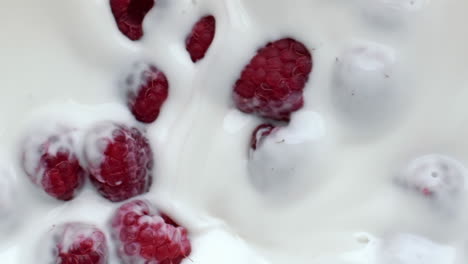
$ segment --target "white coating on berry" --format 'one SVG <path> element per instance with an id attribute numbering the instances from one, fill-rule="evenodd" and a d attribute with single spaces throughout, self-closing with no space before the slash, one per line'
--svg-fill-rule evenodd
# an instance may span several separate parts
<path id="1" fill-rule="evenodd" d="M 131 63 L 128 67 L 124 67 L 121 79 L 118 84 L 120 87 L 124 102 L 126 102 L 129 93 L 134 97 L 138 92 L 141 87 L 146 84 L 147 80 L 150 78 L 155 78 L 160 72 L 156 66 L 143 61 L 139 61 L 137 62 Z"/>
<path id="2" fill-rule="evenodd" d="M 81 223 L 67 223 L 61 225 L 54 228 L 54 239 L 56 244 L 60 245 L 62 252 L 69 252 L 73 245 L 82 241 L 90 238 L 94 241 L 105 241 L 105 236 L 103 239 L 103 233 L 92 225 Z M 98 247 L 99 243 L 94 243 L 93 248 L 95 251 Z"/>
<path id="3" fill-rule="evenodd" d="M 89 151 L 85 152 L 82 150 L 93 150 L 99 147 L 99 144 L 92 141 L 93 147 L 88 147 L 89 143 L 84 140 L 89 131 L 103 120 L 115 120 L 110 122 L 124 122 L 132 124 L 132 117 L 126 110 L 124 106 L 114 105 L 102 105 L 94 107 L 76 104 L 71 102 L 66 104 L 52 104 L 47 107 L 39 109 L 30 117 L 25 121 L 24 130 L 19 141 L 21 148 L 18 159 L 21 161 L 22 168 L 25 172 L 35 184 L 41 186 L 45 168 L 41 161 L 42 156 L 47 153 L 54 155 L 60 151 L 64 151 L 77 158 L 83 168 L 88 160 L 83 157 L 83 153 L 89 155 L 94 154 L 97 162 L 100 156 Z"/>
<path id="4" fill-rule="evenodd" d="M 124 142 L 130 142 L 135 141 L 136 133 L 142 133 L 135 127 L 137 124 L 132 122 L 128 123 L 123 123 L 112 121 L 100 121 L 90 128 L 84 138 L 84 147 L 83 151 L 85 160 L 88 165 L 88 169 L 95 179 L 101 182 L 105 182 L 109 179 L 103 179 L 101 172 L 101 165 L 107 157 L 105 152 L 110 144 L 115 143 L 116 137 L 121 136 L 125 137 Z M 148 150 L 142 147 L 138 149 L 133 148 L 129 151 L 126 152 L 126 159 L 131 160 L 137 160 L 138 155 L 143 156 L 148 156 Z M 122 181 L 116 181 L 115 184 L 118 185 L 122 184 Z M 128 173 L 132 173 L 135 171 L 131 171 Z M 143 169 L 148 170 L 148 167 Z M 138 150 L 141 153 L 137 153 Z M 151 182 L 147 182 L 148 185 Z"/>
<path id="5" fill-rule="evenodd" d="M 108 145 L 113 142 L 113 135 L 114 131 L 118 128 L 114 122 L 108 121 L 103 121 L 95 124 L 88 132 L 85 137 L 84 144 L 84 151 L 85 159 L 89 165 L 93 168 L 99 168 L 104 159 L 104 153 Z M 100 177 L 98 173 L 97 177 Z M 98 179 L 102 181 L 104 179 Z"/>
<path id="6" fill-rule="evenodd" d="M 55 156 L 59 152 L 69 153 L 72 156 L 76 156 L 79 151 L 76 146 L 75 138 L 76 130 L 73 126 L 64 125 L 50 120 L 46 120 L 45 125 L 44 123 L 37 129 L 31 130 L 35 132 L 28 134 L 22 145 L 22 158 L 24 169 L 25 171 L 34 183 L 40 186 L 46 168 L 44 166 L 41 161 L 42 156 L 47 154 L 51 156 Z"/>
<path id="7" fill-rule="evenodd" d="M 140 234 L 145 230 L 151 232 L 157 237 L 166 235 L 173 241 L 179 244 L 183 237 L 182 228 L 178 227 L 169 227 L 164 220 L 156 208 L 147 200 L 133 200 L 133 201 L 126 203 L 118 209 L 112 220 L 112 232 L 113 238 L 117 247 L 118 254 L 123 263 L 134 264 L 146 264 L 147 260 L 141 256 L 138 252 L 140 245 L 138 242 L 127 244 L 129 242 L 120 240 L 122 227 L 124 227 L 128 230 L 137 231 L 144 226 L 153 225 L 158 226 L 157 230 L 145 228 L 139 230 Z M 139 227 L 133 226 L 125 226 L 124 222 L 127 214 L 132 212 L 139 216 L 138 221 Z M 135 254 L 128 254 L 129 246 Z M 158 263 L 155 259 L 149 263 Z"/>

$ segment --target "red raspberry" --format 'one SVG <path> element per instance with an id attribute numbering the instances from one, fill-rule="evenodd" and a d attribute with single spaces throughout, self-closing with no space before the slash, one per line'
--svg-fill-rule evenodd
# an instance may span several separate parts
<path id="1" fill-rule="evenodd" d="M 154 5 L 155 1 L 153 0 L 110 0 L 111 10 L 116 21 L 118 27 L 121 32 L 131 40 L 136 40 L 140 39 L 143 35 L 143 30 L 142 25 L 144 18 L 146 15 Z"/>
<path id="2" fill-rule="evenodd" d="M 119 208 L 112 220 L 113 237 L 117 241 L 118 249 L 118 253 L 124 264 L 147 263 L 170 264 L 178 264 L 191 253 L 191 245 L 185 228 L 178 225 L 166 216 L 161 214 L 146 200 L 134 200 L 123 205 Z"/>
<path id="3" fill-rule="evenodd" d="M 94 226 L 80 223 L 69 223 L 58 227 L 54 242 L 57 250 L 55 252 L 55 259 L 54 263 L 69 264 L 108 264 L 108 249 L 106 239 L 104 233 Z"/>
<path id="4" fill-rule="evenodd" d="M 23 152 L 23 166 L 26 173 L 35 184 L 42 187 L 47 194 L 57 199 L 66 201 L 73 199 L 75 195 L 84 184 L 85 173 L 79 162 L 75 152 L 72 139 L 69 131 L 52 135 L 43 140 L 34 136 L 27 139 Z"/>
<path id="5" fill-rule="evenodd" d="M 238 109 L 247 113 L 254 113 L 264 117 L 276 120 L 287 121 L 290 119 L 290 114 L 303 106 L 303 89 L 309 77 L 312 67 L 312 58 L 310 53 L 306 47 L 301 43 L 295 40 L 288 38 L 284 38 L 268 44 L 259 50 L 249 63 L 243 70 L 240 77 L 235 83 L 233 97 L 235 103 Z"/>
<path id="6" fill-rule="evenodd" d="M 206 52 L 210 46 L 214 38 L 215 32 L 215 26 L 216 22 L 214 16 L 210 15 L 202 18 L 194 25 L 190 34 L 186 40 L 186 48 L 190 55 L 193 62 L 195 62 L 203 58 Z"/>
<path id="7" fill-rule="evenodd" d="M 153 165 L 153 158 L 151 149 L 147 139 L 137 128 L 130 128 L 123 125 L 109 122 L 104 122 L 99 125 L 88 135 L 85 150 L 85 157 L 89 165 L 90 177 L 100 194 L 111 201 L 116 202 L 122 201 L 144 193 L 148 191 L 152 182 L 152 177 L 151 172 Z"/>
<path id="8" fill-rule="evenodd" d="M 264 138 L 271 134 L 272 132 L 275 128 L 276 127 L 270 124 L 261 124 L 255 129 L 252 135 L 251 142 L 251 148 L 254 150 L 256 150 L 258 146 L 260 146 Z"/>
<path id="9" fill-rule="evenodd" d="M 128 77 L 126 81 L 128 92 L 128 105 L 136 119 L 145 123 L 150 123 L 156 120 L 159 114 L 161 108 L 168 96 L 168 91 L 169 85 L 164 73 L 158 70 L 155 66 L 142 63 L 135 65 L 136 71 Z"/>

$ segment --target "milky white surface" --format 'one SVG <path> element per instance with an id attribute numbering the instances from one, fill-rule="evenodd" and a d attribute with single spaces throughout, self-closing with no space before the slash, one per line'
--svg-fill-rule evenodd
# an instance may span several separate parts
<path id="1" fill-rule="evenodd" d="M 460 0 L 289 0 L 159 0 L 144 21 L 145 36 L 139 42 L 131 42 L 118 31 L 106 0 L 18 0 L 12 1 L 0 0 L 0 152 L 5 153 L 1 164 L 12 167 L 10 175 L 13 193 L 0 194 L 1 204 L 11 201 L 16 210 L 7 205 L 8 217 L 20 216 L 15 227 L 5 229 L 1 220 L 0 263 L 34 263 L 49 251 L 40 246 L 45 234 L 55 225 L 70 221 L 94 224 L 109 234 L 108 221 L 118 205 L 101 198 L 88 183 L 77 198 L 67 203 L 54 200 L 33 185 L 22 170 L 20 144 L 25 136 L 44 130 L 51 119 L 66 123 L 84 132 L 94 123 L 101 121 L 135 122 L 126 108 L 120 85 L 130 66 L 139 61 L 152 63 L 167 76 L 170 87 L 169 97 L 155 123 L 145 127 L 155 155 L 154 184 L 145 198 L 151 200 L 189 229 L 193 243 L 193 254 L 183 263 L 274 264 L 415 264 L 414 254 L 438 264 L 463 264 L 468 248 L 467 209 L 465 196 L 449 210 L 395 183 L 395 179 L 415 158 L 435 153 L 449 157 L 465 167 L 468 163 L 468 120 L 467 101 L 468 37 L 465 33 L 467 2 Z M 323 134 L 314 129 L 313 144 L 304 144 L 300 166 L 312 183 L 300 197 L 275 199 L 257 190 L 250 181 L 248 149 L 251 133 L 262 120 L 235 112 L 231 99 L 232 85 L 256 50 L 267 42 L 283 37 L 293 37 L 306 45 L 313 53 L 314 67 L 305 91 L 304 115 L 321 120 Z M 184 47 L 185 37 L 198 19 L 209 12 L 217 18 L 216 36 L 204 59 L 193 65 Z M 359 113 L 359 124 L 339 110 L 348 102 L 345 97 L 338 100 L 333 89 L 340 62 L 355 66 L 362 74 L 343 77 L 347 85 L 354 85 L 367 108 Z M 347 56 L 356 44 L 363 45 L 376 52 Z M 288 134 L 296 138 L 302 126 L 293 121 Z M 110 263 L 118 263 L 113 245 L 110 240 Z M 377 62 L 368 64 L 372 54 L 384 54 Z M 393 71 L 386 77 L 374 75 L 388 68 Z M 379 91 L 390 89 L 390 103 Z M 379 107 L 388 107 L 387 113 L 368 119 L 383 111 Z M 78 136 L 77 148 L 84 144 Z M 395 239 L 396 234 L 411 236 Z M 381 86 L 385 78 L 391 85 Z M 373 83 L 378 87 L 358 86 Z M 322 156 L 309 153 L 327 153 Z"/>
<path id="2" fill-rule="evenodd" d="M 2 153 L 1 155 L 3 159 L 0 163 L 0 232 L 3 237 L 8 237 L 18 226 L 20 222 L 21 218 L 21 213 L 16 209 L 21 206 L 22 206 L 21 199 L 17 199 L 15 196 L 17 191 L 15 175 L 12 167 L 7 162 L 6 156 Z"/>

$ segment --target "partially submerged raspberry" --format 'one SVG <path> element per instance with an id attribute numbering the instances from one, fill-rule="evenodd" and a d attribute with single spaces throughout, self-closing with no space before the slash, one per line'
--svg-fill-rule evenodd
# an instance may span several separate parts
<path id="1" fill-rule="evenodd" d="M 66 130 L 58 131 L 54 134 L 42 136 L 40 133 L 30 136 L 25 142 L 23 150 L 23 167 L 31 180 L 37 185 L 44 189 L 45 192 L 51 196 L 60 200 L 69 200 L 73 199 L 77 192 L 83 185 L 85 176 L 85 172 L 81 166 L 76 153 L 75 143 L 71 135 L 74 131 Z"/>
<path id="2" fill-rule="evenodd" d="M 286 38 L 269 43 L 264 47 L 257 51 L 257 53 L 245 67 L 242 72 L 239 78 L 234 85 L 233 100 L 238 109 L 247 113 L 253 113 L 266 118 L 285 121 L 289 120 L 291 113 L 300 109 L 304 105 L 303 94 L 303 90 L 308 79 L 312 68 L 312 56 L 306 47 L 300 42 L 290 38 Z"/>
<path id="3" fill-rule="evenodd" d="M 324 174 L 326 155 L 323 139 L 325 132 L 323 121 L 320 115 L 314 112 L 304 111 L 300 111 L 294 114 L 288 126 L 274 126 L 270 124 L 263 124 L 258 126 L 252 134 L 249 149 L 249 157 L 247 165 L 250 180 L 253 186 L 261 193 L 269 196 L 277 201 L 280 199 L 286 201 L 290 198 L 295 199 L 308 193 L 309 188 L 319 183 Z M 313 172 L 309 169 L 313 167 Z"/>
<path id="4" fill-rule="evenodd" d="M 86 136 L 85 157 L 88 163 L 91 181 L 96 187 L 99 193 L 104 197 L 114 202 L 122 201 L 147 192 L 151 186 L 152 180 L 153 155 L 148 141 L 142 132 L 135 128 L 111 122 L 101 122 Z"/>
<path id="5" fill-rule="evenodd" d="M 296 159 L 297 151 L 291 151 L 289 142 L 284 138 L 278 136 L 278 132 L 286 128 L 282 127 L 275 127 L 269 124 L 262 124 L 256 128 L 252 134 L 248 161 L 249 177 L 254 187 L 261 192 L 275 196 L 286 196 L 285 194 L 296 190 L 297 178 L 296 171 L 298 159 Z"/>
<path id="6" fill-rule="evenodd" d="M 123 205 L 118 209 L 115 215 L 112 219 L 112 224 L 113 236 L 117 244 L 119 256 L 124 264 L 147 263 L 170 264 L 179 264 L 184 259 L 190 255 L 191 250 L 191 246 L 186 229 L 177 224 L 167 216 L 160 213 L 146 200 L 134 200 Z"/>
<path id="7" fill-rule="evenodd" d="M 255 129 L 252 135 L 251 142 L 251 147 L 254 151 L 255 150 L 257 149 L 257 146 L 261 146 L 260 145 L 264 139 L 266 137 L 271 134 L 275 127 L 273 125 L 269 124 L 261 124 Z"/>
<path id="8" fill-rule="evenodd" d="M 215 32 L 215 27 L 216 21 L 213 15 L 209 15 L 202 18 L 194 25 L 190 34 L 186 40 L 186 50 L 188 51 L 193 62 L 196 62 L 204 57 L 214 38 Z"/>
<path id="9" fill-rule="evenodd" d="M 151 9 L 155 5 L 155 0 L 110 0 L 110 4 L 111 10 L 120 31 L 131 40 L 137 40 L 142 37 L 144 32 L 142 27 L 143 21 L 146 15 Z"/>
<path id="10" fill-rule="evenodd" d="M 155 121 L 159 115 L 161 108 L 168 96 L 169 83 L 166 78 L 165 74 L 152 65 L 144 63 L 138 63 L 134 65 L 133 73 L 128 76 L 125 81 L 125 88 L 127 91 L 127 103 L 132 113 L 139 122 L 150 123 Z"/>
<path id="11" fill-rule="evenodd" d="M 420 157 L 410 162 L 407 166 L 396 179 L 396 182 L 401 185 L 417 191 L 422 195 L 438 199 L 451 199 L 459 196 L 465 188 L 465 178 L 467 174 L 466 168 L 456 160 L 447 156 L 435 154 L 431 154 Z"/>
<path id="12" fill-rule="evenodd" d="M 55 228 L 54 243 L 55 247 L 54 254 L 54 263 L 67 264 L 108 264 L 108 249 L 105 235 L 101 230 L 91 225 L 80 223 L 68 223 Z"/>

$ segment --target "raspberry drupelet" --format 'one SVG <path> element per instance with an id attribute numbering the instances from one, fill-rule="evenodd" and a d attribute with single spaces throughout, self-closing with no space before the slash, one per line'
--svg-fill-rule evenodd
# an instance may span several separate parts
<path id="1" fill-rule="evenodd" d="M 129 264 L 141 263 L 178 264 L 191 254 L 191 245 L 186 228 L 180 226 L 167 216 L 159 212 L 146 200 L 134 200 L 124 204 L 118 209 L 111 222 L 112 226 L 113 236 L 117 243 L 117 248 L 119 256 L 124 264 Z"/>

